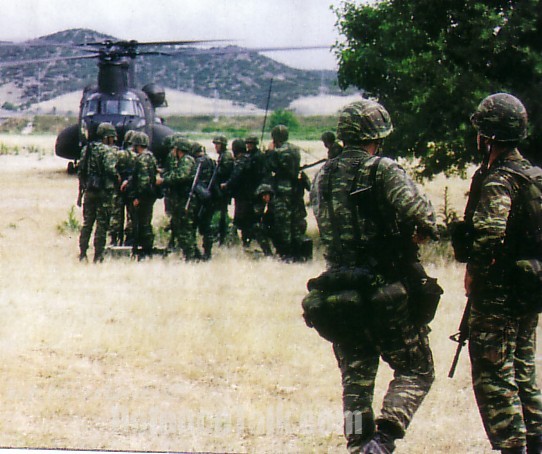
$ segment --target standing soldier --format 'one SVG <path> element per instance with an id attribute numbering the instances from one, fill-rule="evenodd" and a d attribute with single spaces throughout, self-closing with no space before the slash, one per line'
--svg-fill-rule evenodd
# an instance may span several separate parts
<path id="1" fill-rule="evenodd" d="M 464 217 L 471 230 L 471 241 L 466 255 L 467 267 L 464 283 L 470 306 L 469 329 L 469 351 L 471 362 L 473 387 L 486 432 L 493 449 L 506 453 L 526 453 L 542 453 L 542 401 L 535 374 L 537 312 L 527 308 L 521 285 L 512 275 L 516 261 L 540 258 L 540 247 L 535 238 L 539 238 L 542 213 L 540 202 L 536 199 L 536 215 L 531 216 L 522 202 L 523 189 L 526 185 L 526 176 L 536 169 L 518 152 L 517 145 L 527 134 L 527 113 L 521 101 L 509 94 L 499 93 L 485 98 L 470 119 L 477 132 L 478 150 L 484 157 L 482 166 L 475 175 Z M 537 227 L 534 238 L 525 230 L 534 223 Z M 534 291 L 539 305 L 541 297 L 539 288 Z"/>
<path id="2" fill-rule="evenodd" d="M 273 200 L 274 222 L 274 243 L 278 253 L 282 259 L 287 261 L 299 259 L 300 249 L 304 240 L 303 221 L 307 215 L 304 207 L 303 190 L 299 191 L 300 158 L 300 148 L 288 142 L 289 135 L 288 128 L 283 125 L 278 125 L 271 130 L 272 141 L 267 156 L 267 165 L 272 174 L 274 194 Z"/>
<path id="3" fill-rule="evenodd" d="M 228 208 L 230 201 L 230 196 L 224 192 L 220 190 L 220 185 L 228 180 L 233 170 L 234 161 L 232 155 L 227 149 L 227 140 L 225 136 L 221 135 L 213 138 L 213 144 L 218 155 L 217 166 L 216 184 L 214 188 L 215 210 L 220 212 L 220 217 L 218 229 L 218 237 L 220 245 L 224 244 L 229 229 L 228 220 Z"/>
<path id="4" fill-rule="evenodd" d="M 156 198 L 156 185 L 157 165 L 156 160 L 148 148 L 149 144 L 149 138 L 147 134 L 143 132 L 137 132 L 133 135 L 132 143 L 137 156 L 135 161 L 134 170 L 130 178 L 122 183 L 121 190 L 127 190 L 134 210 L 134 236 L 133 253 L 139 260 L 152 255 L 154 239 L 152 225 L 153 209 Z"/>
<path id="5" fill-rule="evenodd" d="M 395 439 L 403 438 L 414 414 L 428 392 L 434 379 L 434 365 L 428 339 L 428 322 L 434 314 L 430 310 L 414 317 L 422 302 L 414 296 L 414 281 L 423 282 L 424 271 L 417 259 L 417 242 L 436 235 L 435 214 L 430 202 L 420 193 L 411 179 L 393 160 L 377 156 L 383 139 L 393 130 L 389 113 L 379 104 L 368 99 L 350 104 L 341 110 L 338 122 L 338 133 L 345 146 L 343 153 L 334 160 L 327 161 L 315 178 L 311 198 L 325 253 L 327 269 L 322 275 L 308 282 L 309 293 L 303 301 L 304 315 L 308 325 L 313 326 L 332 343 L 342 376 L 344 419 L 344 427 L 348 450 L 352 453 L 391 453 L 394 449 Z M 375 420 L 372 405 L 375 382 L 380 356 L 394 369 L 394 377 L 384 397 L 380 416 Z M 331 312 L 315 313 L 310 311 L 315 308 L 323 308 Z"/>
<path id="6" fill-rule="evenodd" d="M 196 258 L 207 261 L 211 258 L 212 254 L 213 238 L 212 221 L 213 211 L 213 203 L 211 193 L 212 180 L 215 173 L 216 163 L 207 155 L 204 147 L 198 143 L 193 143 L 191 152 L 196 162 L 196 166 L 200 166 L 200 172 L 196 188 L 196 193 L 198 200 L 198 211 L 196 215 L 195 221 L 197 225 L 197 229 L 202 237 L 203 254 L 196 246 Z"/>
<path id="7" fill-rule="evenodd" d="M 84 192 L 83 209 L 83 226 L 80 234 L 79 243 L 80 253 L 79 257 L 80 261 L 87 260 L 87 251 L 93 226 L 96 221 L 96 228 L 94 238 L 94 263 L 103 261 L 103 257 L 111 213 L 113 193 L 118 180 L 116 169 L 116 152 L 113 145 L 117 136 L 115 127 L 109 123 L 101 123 L 97 129 L 97 137 L 102 141 L 89 143 L 83 148 L 78 172 L 80 191 L 78 205 L 81 206 L 81 196 Z"/>
<path id="8" fill-rule="evenodd" d="M 120 245 L 130 245 L 133 243 L 132 222 L 132 209 L 125 193 L 120 190 L 120 183 L 129 179 L 133 171 L 136 155 L 133 151 L 131 140 L 134 133 L 133 129 L 126 132 L 123 143 L 123 148 L 117 150 L 117 165 L 116 167 L 120 180 L 116 186 L 113 198 L 113 206 L 111 218 L 110 231 L 111 245 L 115 246 Z"/>
<path id="9" fill-rule="evenodd" d="M 197 176 L 196 171 L 196 166 L 194 158 L 189 154 L 193 146 L 188 139 L 178 137 L 173 143 L 173 153 L 177 161 L 169 170 L 164 173 L 163 177 L 158 177 L 156 181 L 157 185 L 162 185 L 169 189 L 170 195 L 170 207 L 172 227 L 171 234 L 176 236 L 175 242 L 183 252 L 186 261 L 192 261 L 195 257 L 196 241 L 196 227 L 195 223 L 196 201 L 192 190 L 194 180 Z"/>
<path id="10" fill-rule="evenodd" d="M 221 190 L 233 197 L 235 202 L 234 220 L 234 224 L 237 229 L 241 231 L 241 235 L 243 247 L 248 247 L 254 236 L 253 228 L 255 223 L 255 216 L 253 203 L 256 187 L 251 177 L 251 158 L 247 151 L 245 142 L 241 139 L 237 139 L 232 142 L 232 150 L 234 157 L 234 166 L 229 179 L 220 186 Z"/>
<path id="11" fill-rule="evenodd" d="M 330 131 L 325 131 L 321 136 L 321 140 L 328 151 L 327 156 L 328 159 L 332 159 L 338 156 L 342 152 L 343 148 L 336 140 L 335 134 Z"/>

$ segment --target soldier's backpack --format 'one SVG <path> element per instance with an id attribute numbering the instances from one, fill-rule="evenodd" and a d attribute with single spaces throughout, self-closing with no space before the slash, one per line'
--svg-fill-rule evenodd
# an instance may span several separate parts
<path id="1" fill-rule="evenodd" d="M 90 192 L 103 190 L 104 184 L 104 169 L 103 154 L 99 146 L 96 142 L 92 142 L 87 145 L 87 148 L 82 166 L 82 181 L 84 181 L 85 190 Z"/>
<path id="2" fill-rule="evenodd" d="M 505 239 L 505 252 L 511 254 L 512 261 L 509 278 L 512 285 L 515 307 L 519 313 L 531 313 L 542 312 L 542 169 L 534 165 L 526 169 L 509 161 L 507 168 L 512 174 L 520 178 L 520 188 L 517 198 L 513 204 Z"/>

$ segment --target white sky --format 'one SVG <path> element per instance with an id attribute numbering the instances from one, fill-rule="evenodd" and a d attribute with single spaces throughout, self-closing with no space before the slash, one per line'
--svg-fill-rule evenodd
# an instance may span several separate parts
<path id="1" fill-rule="evenodd" d="M 201 39 L 231 39 L 236 41 L 230 44 L 248 47 L 331 45 L 339 38 L 334 25 L 337 18 L 330 8 L 331 4 L 338 6 L 342 0 L 0 0 L 0 40 L 22 41 L 72 28 L 87 28 L 112 35 L 120 39 L 134 39 L 142 41 Z M 335 55 L 327 50 L 277 52 L 268 55 L 291 66 L 307 69 L 336 69 Z"/>

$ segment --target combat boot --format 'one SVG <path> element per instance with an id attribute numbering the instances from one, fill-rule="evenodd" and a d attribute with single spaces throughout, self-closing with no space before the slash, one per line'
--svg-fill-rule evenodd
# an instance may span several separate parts
<path id="1" fill-rule="evenodd" d="M 394 439 L 391 435 L 381 431 L 377 431 L 371 440 L 364 446 L 359 450 L 360 454 L 389 454 L 393 452 L 395 448 L 395 444 Z"/>
<path id="2" fill-rule="evenodd" d="M 82 262 L 88 262 L 87 254 L 86 251 L 81 251 L 79 255 L 79 261 Z"/>
<path id="3" fill-rule="evenodd" d="M 525 454 L 526 452 L 526 448 L 524 447 L 514 447 L 512 448 L 505 448 L 501 449 L 501 453 L 504 454 Z"/>
<path id="4" fill-rule="evenodd" d="M 527 454 L 542 454 L 542 435 L 537 435 L 535 436 L 527 436 Z"/>

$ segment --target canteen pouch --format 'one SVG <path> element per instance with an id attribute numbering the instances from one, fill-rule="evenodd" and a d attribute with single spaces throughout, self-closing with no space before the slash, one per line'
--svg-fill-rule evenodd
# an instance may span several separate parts
<path id="1" fill-rule="evenodd" d="M 313 328 L 318 332 L 320 336 L 331 342 L 345 344 L 354 342 L 359 332 L 363 329 L 364 315 L 364 309 L 363 300 L 360 293 L 355 290 L 345 290 L 337 292 L 325 292 L 318 290 L 311 290 L 304 298 L 302 302 L 303 314 L 304 319 L 307 326 Z"/>
<path id="2" fill-rule="evenodd" d="M 534 313 L 538 313 L 542 312 L 542 262 L 537 259 L 523 259 L 514 262 L 512 269 L 511 280 L 514 290 L 513 295 L 515 299 L 514 303 L 517 309 L 518 313 L 523 314 Z"/>

